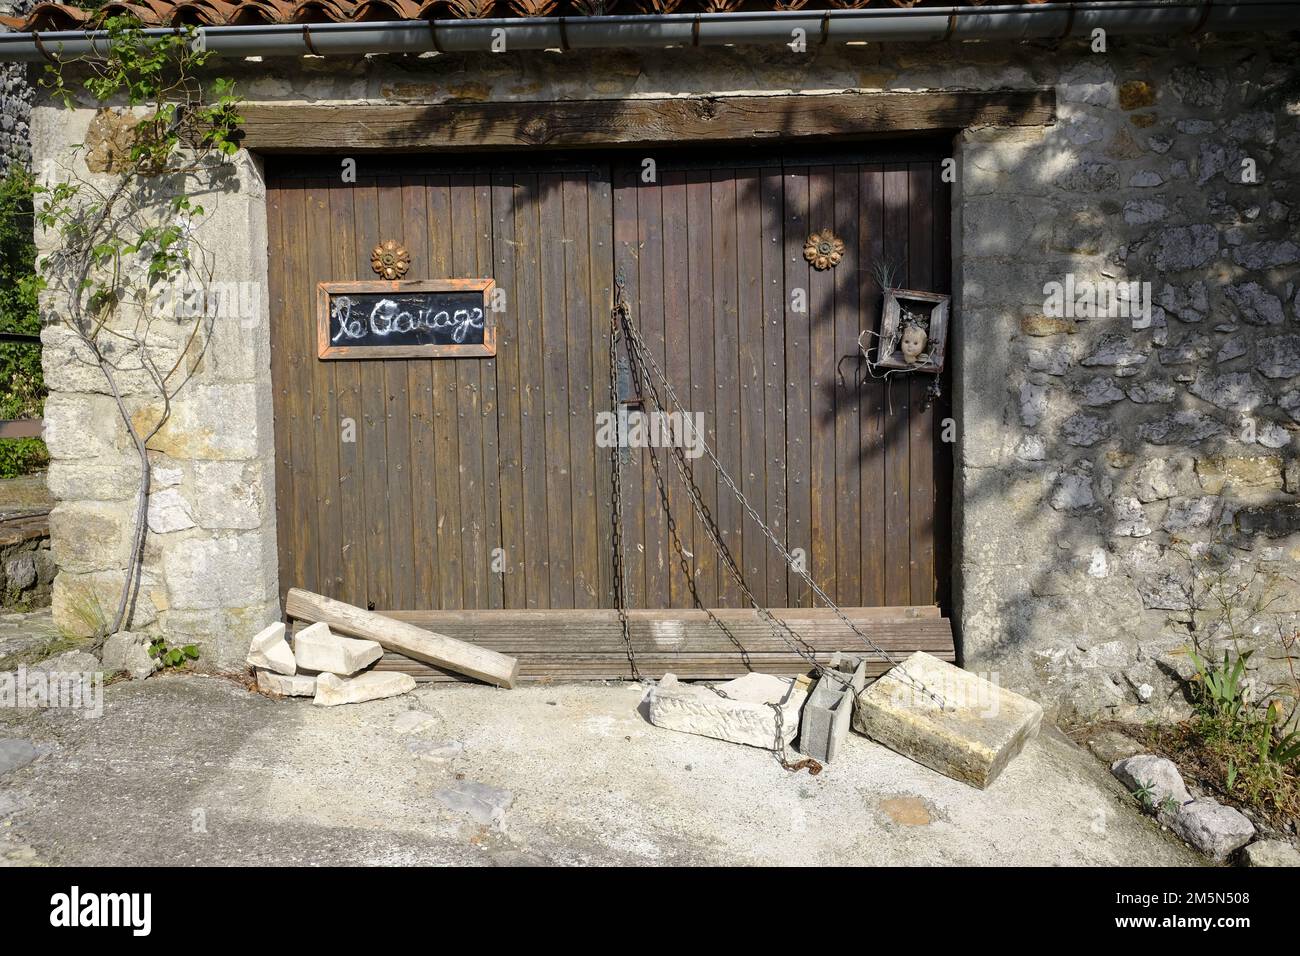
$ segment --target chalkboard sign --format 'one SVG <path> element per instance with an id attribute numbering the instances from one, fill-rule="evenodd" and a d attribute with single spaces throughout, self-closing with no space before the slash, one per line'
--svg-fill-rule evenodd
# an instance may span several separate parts
<path id="1" fill-rule="evenodd" d="M 495 355 L 495 325 L 490 305 L 493 279 L 442 279 L 422 280 L 325 282 L 318 283 L 318 357 L 324 359 L 414 358 L 421 357 L 490 357 Z"/>

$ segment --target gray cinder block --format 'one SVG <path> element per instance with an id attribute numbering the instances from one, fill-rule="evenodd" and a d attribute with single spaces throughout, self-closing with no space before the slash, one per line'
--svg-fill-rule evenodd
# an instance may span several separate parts
<path id="1" fill-rule="evenodd" d="M 833 760 L 840 745 L 849 733 L 855 697 L 864 689 L 866 680 L 864 659 L 855 658 L 844 659 L 838 653 L 832 658 L 830 666 L 818 680 L 803 709 L 800 731 L 799 751 L 827 764 Z"/>

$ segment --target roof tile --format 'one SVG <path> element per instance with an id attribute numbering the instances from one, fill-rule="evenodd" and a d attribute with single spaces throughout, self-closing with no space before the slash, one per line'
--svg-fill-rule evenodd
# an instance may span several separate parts
<path id="1" fill-rule="evenodd" d="M 37 4 L 24 18 L 0 16 L 0 24 L 22 31 L 61 31 L 92 28 L 108 16 L 132 13 L 146 26 L 189 24 L 209 26 L 256 24 L 418 20 L 440 18 L 475 18 L 509 16 L 589 15 L 614 12 L 659 14 L 701 12 L 729 12 L 743 9 L 814 10 L 862 8 L 873 0 L 359 0 L 153 0 L 111 1 L 96 12 L 46 0 Z M 990 0 L 889 0 L 895 7 L 979 6 Z M 998 0 L 1033 5 L 1048 0 Z M 1119 5 L 1131 0 L 1109 0 Z"/>

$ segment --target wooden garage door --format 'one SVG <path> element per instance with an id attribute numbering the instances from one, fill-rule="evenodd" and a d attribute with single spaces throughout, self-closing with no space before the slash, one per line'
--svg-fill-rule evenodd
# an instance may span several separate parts
<path id="1" fill-rule="evenodd" d="M 946 595 L 949 447 L 937 439 L 946 399 L 927 400 L 928 376 L 882 383 L 866 377 L 857 358 L 857 332 L 878 326 L 880 292 L 871 276 L 875 259 L 888 255 L 909 287 L 948 291 L 947 193 L 933 158 L 777 154 L 757 165 L 660 159 L 655 182 L 643 182 L 642 165 L 603 159 L 528 165 L 489 158 L 456 165 L 394 160 L 345 184 L 330 163 L 315 177 L 299 163 L 270 169 L 268 202 L 281 588 L 298 586 L 376 609 L 581 608 L 612 607 L 609 452 L 595 446 L 595 414 L 608 406 L 608 320 L 616 271 L 623 275 L 634 316 L 684 402 L 704 415 L 706 431 L 723 464 L 787 547 L 801 549 L 815 578 L 843 606 L 942 604 Z M 413 261 L 407 278 L 492 277 L 506 295 L 495 358 L 318 361 L 315 352 L 315 285 L 321 281 L 371 278 L 370 249 L 388 237 L 406 243 Z M 695 602 L 668 532 L 646 452 L 637 450 L 625 469 L 626 547 L 631 604 L 640 608 L 688 608 Z M 811 598 L 701 458 L 696 480 L 752 590 L 769 607 L 809 606 Z M 706 606 L 745 607 L 673 477 L 669 496 L 698 597 Z M 836 269 L 817 273 L 802 258 L 805 237 L 830 227 L 847 242 L 848 254 Z M 807 313 L 790 309 L 794 290 L 806 291 Z"/>

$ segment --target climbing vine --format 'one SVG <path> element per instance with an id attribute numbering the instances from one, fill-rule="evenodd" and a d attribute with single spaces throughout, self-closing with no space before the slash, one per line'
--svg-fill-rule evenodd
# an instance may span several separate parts
<path id="1" fill-rule="evenodd" d="M 53 236 L 53 248 L 36 262 L 41 284 L 50 292 L 45 320 L 73 332 L 77 360 L 101 372 L 140 468 L 124 583 L 108 634 L 127 624 L 138 588 L 146 533 L 150 475 L 150 444 L 171 417 L 173 401 L 196 371 L 210 335 L 211 311 L 200 307 L 211 279 L 213 257 L 195 232 L 206 211 L 198 198 L 220 190 L 231 178 L 241 120 L 232 81 L 202 75 L 211 57 L 199 29 L 149 35 L 132 16 L 114 16 L 103 22 L 107 43 L 95 54 L 65 59 L 47 67 L 41 85 L 55 101 L 72 110 L 89 99 L 98 105 L 96 142 L 78 147 L 87 174 L 74 164 L 43 170 L 36 191 L 36 225 Z"/>

